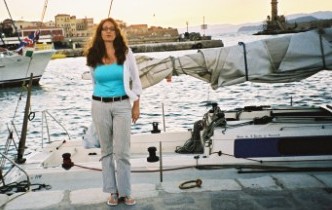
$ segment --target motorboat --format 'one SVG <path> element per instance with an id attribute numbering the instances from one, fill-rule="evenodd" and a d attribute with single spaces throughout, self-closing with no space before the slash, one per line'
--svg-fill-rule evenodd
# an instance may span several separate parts
<path id="1" fill-rule="evenodd" d="M 33 45 L 25 47 L 20 50 L 9 50 L 4 46 L 18 45 L 18 41 L 17 38 L 9 37 L 11 38 L 3 38 L 1 44 L 2 42 L 0 53 L 0 87 L 6 87 L 21 86 L 28 83 L 31 73 L 33 76 L 33 84 L 38 84 L 54 52 L 55 52 L 51 37 L 47 36 L 42 36 L 37 43 Z"/>

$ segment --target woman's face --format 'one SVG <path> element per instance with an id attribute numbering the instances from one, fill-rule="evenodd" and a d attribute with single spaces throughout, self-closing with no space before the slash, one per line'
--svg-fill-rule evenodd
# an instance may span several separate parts
<path id="1" fill-rule="evenodd" d="M 115 27 L 113 23 L 109 21 L 107 21 L 103 24 L 102 29 L 102 33 L 101 31 L 102 35 L 101 33 L 102 38 L 104 41 L 105 42 L 113 42 L 115 40 L 116 36 L 116 31 Z"/>

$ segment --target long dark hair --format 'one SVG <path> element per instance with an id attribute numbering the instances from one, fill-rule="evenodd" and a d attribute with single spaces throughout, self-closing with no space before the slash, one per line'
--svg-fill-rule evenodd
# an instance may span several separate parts
<path id="1" fill-rule="evenodd" d="M 91 41 L 87 46 L 84 54 L 86 55 L 87 59 L 87 65 L 94 68 L 98 65 L 102 64 L 103 62 L 102 60 L 106 53 L 105 45 L 101 35 L 102 31 L 103 24 L 106 22 L 112 22 L 115 28 L 116 37 L 113 43 L 115 51 L 115 55 L 117 59 L 117 63 L 119 64 L 123 64 L 126 58 L 126 54 L 128 51 L 128 47 L 127 42 L 119 27 L 119 26 L 116 21 L 112 18 L 106 18 L 108 19 L 103 19 L 98 25 L 96 29 L 95 33 Z"/>

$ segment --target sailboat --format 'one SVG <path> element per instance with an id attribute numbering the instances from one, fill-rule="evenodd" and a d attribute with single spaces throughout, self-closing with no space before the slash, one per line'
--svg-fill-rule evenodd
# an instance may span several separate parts
<path id="1" fill-rule="evenodd" d="M 189 168 L 212 169 L 234 168 L 241 169 L 277 171 L 331 170 L 332 156 L 332 105 L 324 105 L 317 107 L 272 106 L 249 106 L 228 110 L 222 110 L 216 103 L 212 103 L 209 111 L 202 114 L 202 118 L 196 121 L 192 130 L 164 132 L 158 128 L 158 124 L 154 123 L 151 133 L 133 134 L 131 138 L 131 166 L 133 172 L 161 172 Z M 139 56 L 137 58 L 142 83 L 145 88 L 153 85 L 170 76 L 185 74 L 195 77 L 210 83 L 213 88 L 221 88 L 227 85 L 235 85 L 246 81 L 272 83 L 282 83 L 301 80 L 323 70 L 331 70 L 332 64 L 332 29 L 325 29 L 321 31 L 312 31 L 252 42 L 247 44 L 241 43 L 237 46 L 200 50 L 196 53 L 177 57 L 168 57 L 161 59 Z M 12 168 L 5 176 L 5 183 L 20 182 L 24 181 L 26 189 L 30 188 L 31 184 L 46 183 L 51 186 L 53 190 L 73 190 L 99 187 L 99 183 L 94 182 L 100 178 L 101 164 L 97 138 L 93 137 L 93 131 L 89 129 L 90 135 L 85 136 L 84 140 L 67 140 L 50 142 L 46 147 L 25 156 L 24 163 Z M 85 79 L 89 79 L 90 72 L 81 75 Z"/>

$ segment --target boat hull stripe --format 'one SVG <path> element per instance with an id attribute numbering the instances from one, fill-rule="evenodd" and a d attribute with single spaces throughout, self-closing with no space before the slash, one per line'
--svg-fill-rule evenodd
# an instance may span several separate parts
<path id="1" fill-rule="evenodd" d="M 332 136 L 309 136 L 305 137 L 290 137 L 268 138 L 260 138 L 240 139 L 236 139 L 234 143 L 234 156 L 238 158 L 268 157 L 273 157 L 296 156 L 313 156 L 328 155 L 332 155 Z"/>

